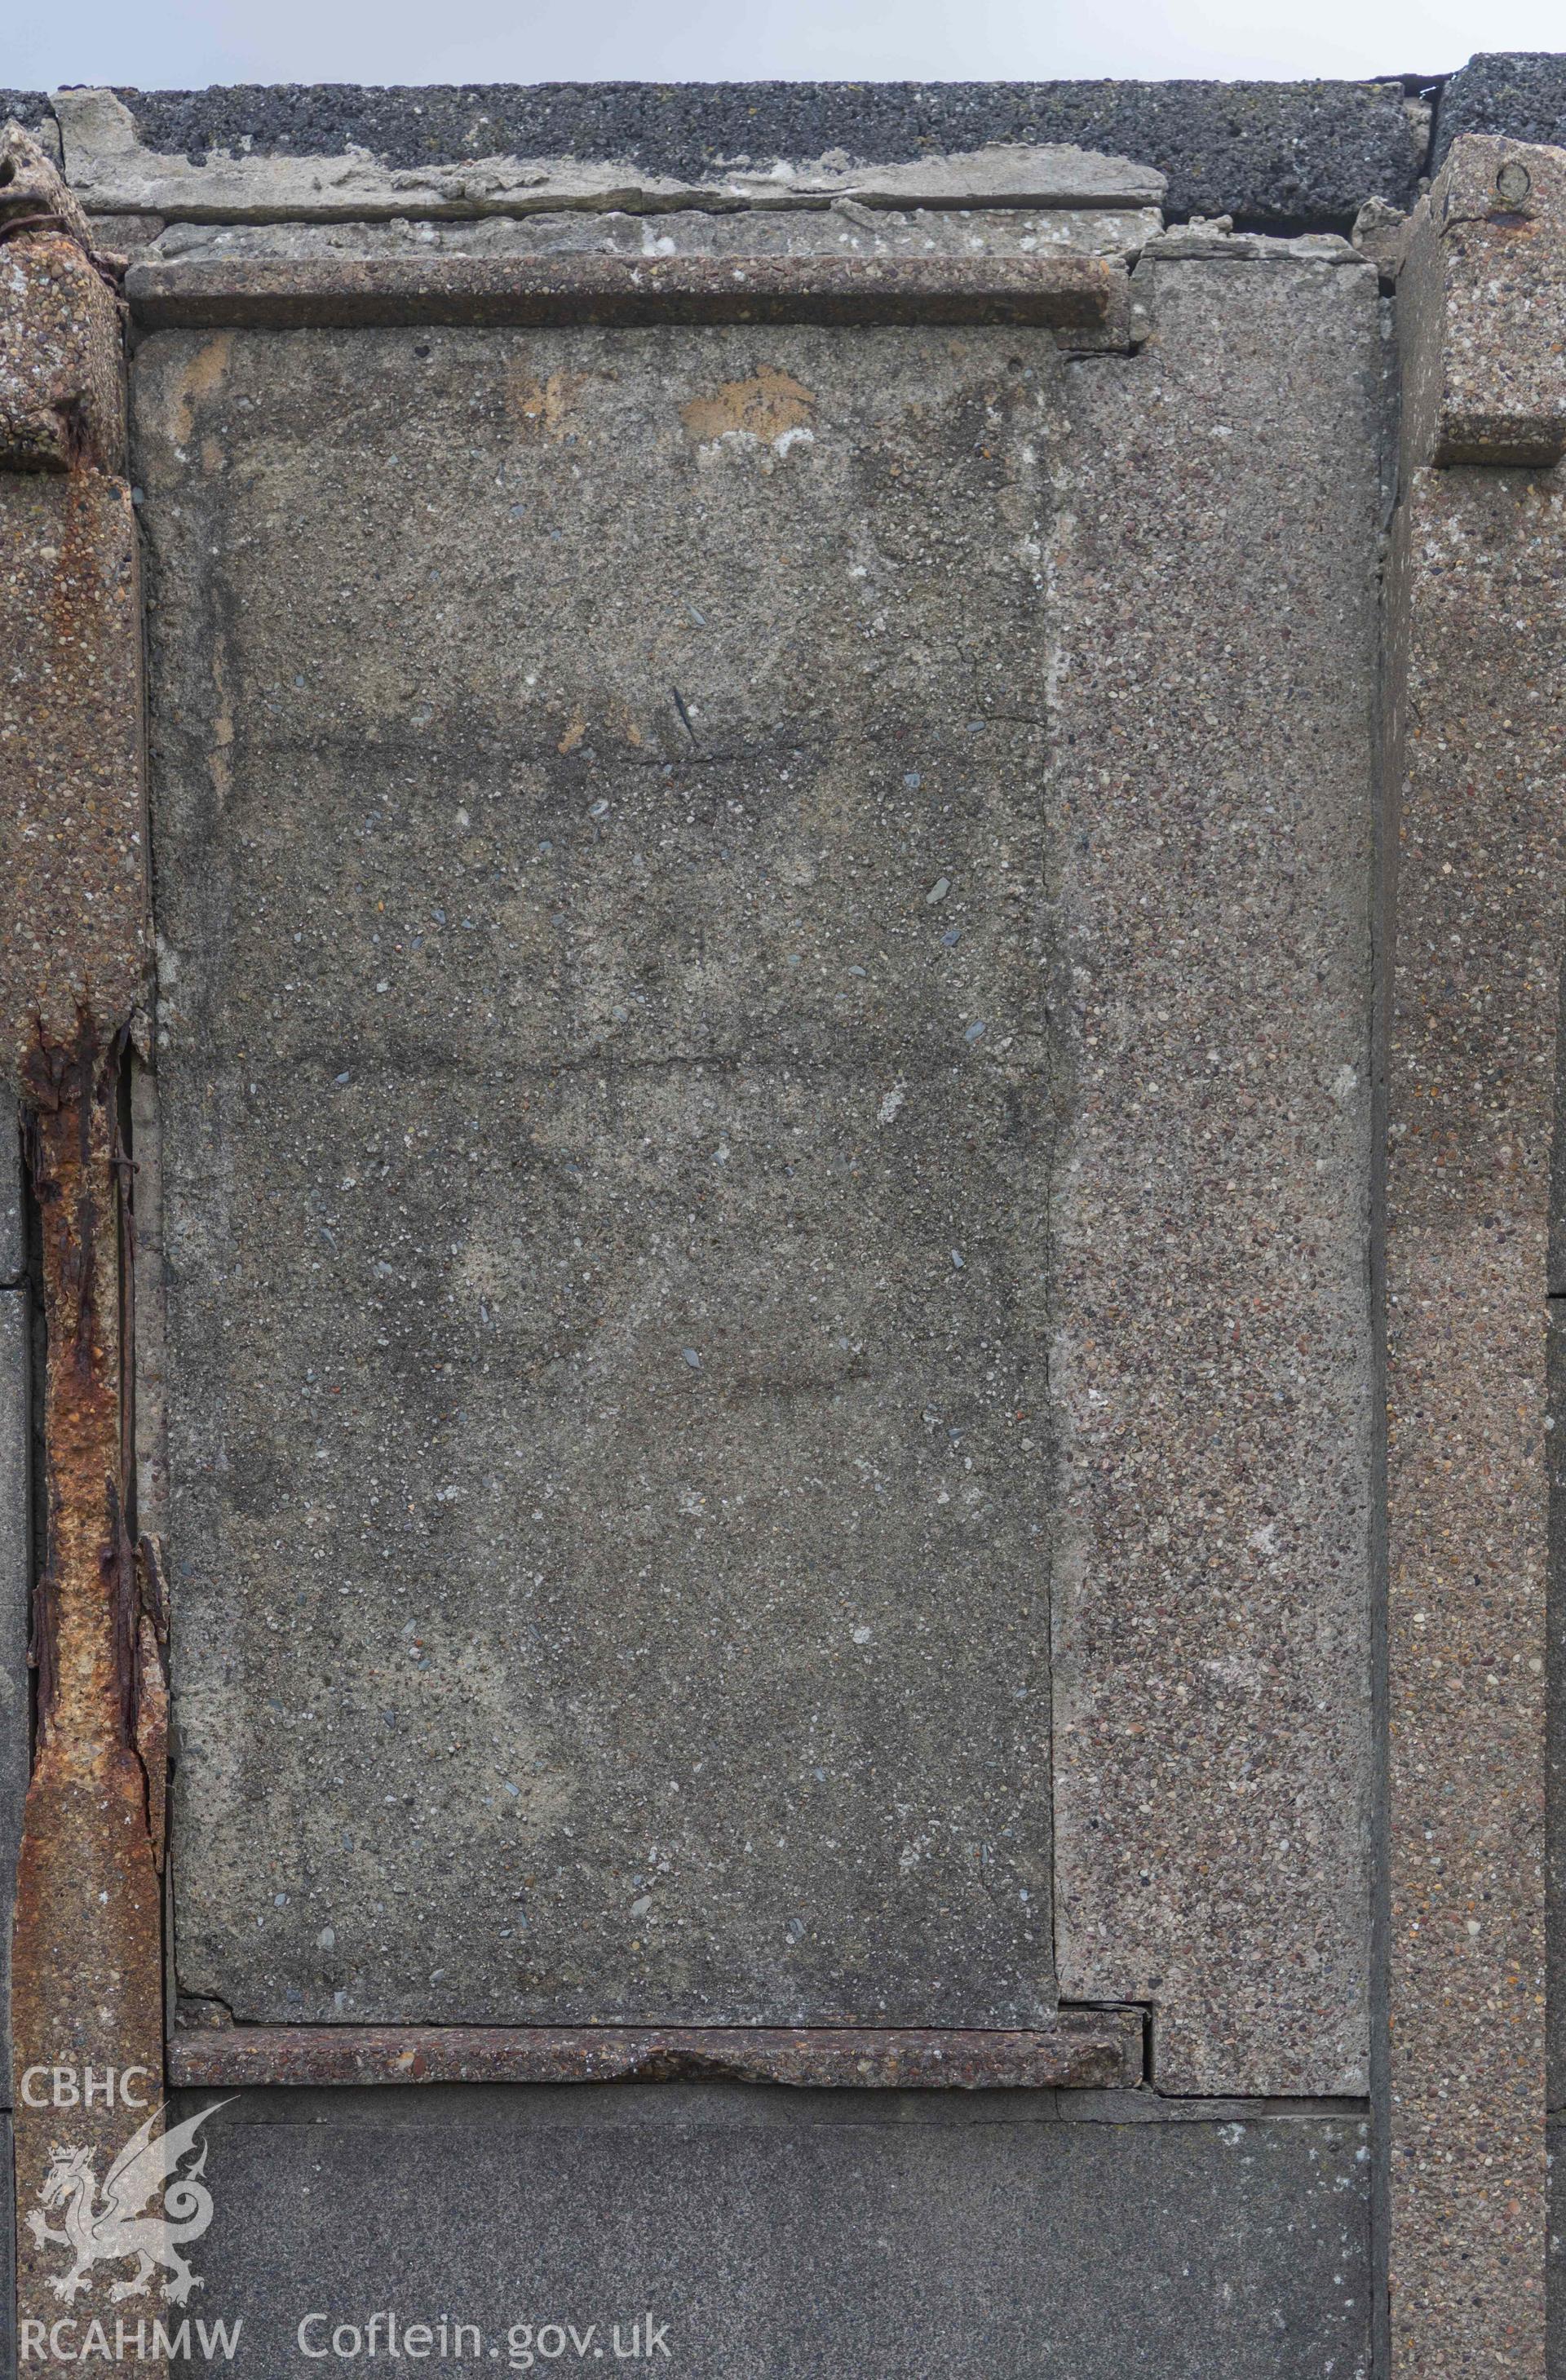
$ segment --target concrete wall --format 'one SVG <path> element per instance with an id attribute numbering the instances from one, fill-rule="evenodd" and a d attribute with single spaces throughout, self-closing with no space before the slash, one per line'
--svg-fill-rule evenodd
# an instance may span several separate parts
<path id="1" fill-rule="evenodd" d="M 1160 2079 L 1177 2090 L 1363 2092 L 1368 2021 L 1369 905 L 1379 330 L 1374 273 L 1353 254 L 1224 249 L 1143 264 L 1144 353 L 1074 368 L 1047 332 L 154 337 L 137 353 L 135 457 L 149 556 L 181 1782 L 176 1799 L 181 1981 L 249 2019 L 1027 2024 L 1050 2007 L 1050 1810 L 1073 1998 L 1150 2005 Z M 1197 552 L 1188 658 L 1152 659 Z M 1230 619 L 1267 604 L 1277 640 L 1232 642 Z M 1051 1775 L 1047 1706 L 1051 1622 L 1061 1729 Z"/>
<path id="2" fill-rule="evenodd" d="M 245 2319 L 238 2369 L 306 2371 L 298 2317 L 669 2322 L 690 2371 L 978 2370 L 1542 2372 L 1546 1225 L 1559 950 L 1554 778 L 1560 445 L 1559 156 L 1561 62 L 1487 57 L 1428 84 L 1077 87 L 9 94 L 132 269 L 131 468 L 144 556 L 157 985 L 137 1089 L 140 1497 L 174 1579 L 170 2061 L 210 2139 L 202 2313 Z M 1012 2091 L 782 2091 L 720 2079 L 732 2027 L 759 2064 L 857 2027 L 880 2058 L 1011 2059 Z M 12 1252 L 12 1637 L 18 1682 L 27 1548 L 26 1289 Z M 710 292 L 763 268 L 791 298 L 764 323 L 715 320 Z M 659 2084 L 496 2083 L 505 2071 L 594 2072 L 594 2034 Z M 925 274 L 924 313 L 853 324 L 852 305 Z M 628 328 L 636 273 L 700 315 Z M 1071 285 L 1099 307 L 1052 328 L 1038 292 Z"/>

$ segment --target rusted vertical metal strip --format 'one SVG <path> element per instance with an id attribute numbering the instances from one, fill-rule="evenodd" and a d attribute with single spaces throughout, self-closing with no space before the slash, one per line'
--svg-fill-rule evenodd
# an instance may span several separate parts
<path id="1" fill-rule="evenodd" d="M 74 2360 L 123 2268 L 99 2263 L 88 2235 L 111 2164 L 163 2093 L 163 2043 L 159 1852 L 164 1685 L 154 1618 L 134 1545 L 125 1073 L 142 990 L 147 944 L 140 628 L 134 516 L 124 470 L 122 311 L 75 205 L 42 153 L 14 126 L 0 136 L 0 566 L 6 664 L 0 685 L 0 1011 L 7 1064 L 22 1105 L 40 1229 L 46 1342 L 43 1553 L 34 1613 L 35 1741 L 18 1883 L 11 2011 L 22 2361 L 30 2366 Z"/>

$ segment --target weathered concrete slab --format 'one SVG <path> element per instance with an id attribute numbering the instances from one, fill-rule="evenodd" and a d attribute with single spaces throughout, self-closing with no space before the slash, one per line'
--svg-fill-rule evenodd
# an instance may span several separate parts
<path id="1" fill-rule="evenodd" d="M 382 169 L 411 175 L 505 156 L 616 163 L 673 182 L 706 183 L 716 163 L 765 175 L 781 161 L 829 161 L 839 173 L 858 164 L 894 165 L 980 152 L 989 145 L 1070 146 L 1142 164 L 1167 176 L 1175 212 L 1349 226 L 1361 202 L 1374 193 L 1407 208 L 1424 163 L 1426 112 L 1407 106 L 1399 84 L 1184 82 L 591 84 L 374 90 L 350 86 L 240 87 L 192 92 L 119 91 L 137 144 L 210 173 L 242 151 L 259 160 L 345 159 L 351 146 Z M 55 95 L 72 152 L 103 141 L 83 120 L 98 101 L 79 92 Z"/>
<path id="2" fill-rule="evenodd" d="M 542 255 L 598 252 L 652 258 L 677 253 L 742 258 L 758 255 L 1026 255 L 1061 247 L 1110 255 L 1134 255 L 1162 229 L 1162 212 L 1156 206 L 873 210 L 842 200 L 817 210 L 672 211 L 654 217 L 628 213 L 540 212 L 520 220 L 494 215 L 455 222 L 396 220 L 383 223 L 235 225 L 177 223 L 160 229 L 142 249 L 141 261 L 169 262 L 432 255 Z"/>
<path id="3" fill-rule="evenodd" d="M 31 1438 L 29 1297 L 23 1289 L 0 1292 L 0 2104 L 10 2105 L 10 2074 L 8 2016 L 13 1886 L 30 1766 L 30 1683 L 27 1659 L 32 1568 L 30 1514 Z"/>
<path id="4" fill-rule="evenodd" d="M 1519 141 L 1566 145 L 1566 55 L 1560 53 L 1480 53 L 1447 79 L 1439 97 L 1431 172 L 1439 170 L 1456 140 L 1467 134 L 1499 134 Z"/>
<path id="5" fill-rule="evenodd" d="M 1540 2374 L 1544 2370 L 1546 1590 L 1548 1511 L 1547 1242 L 1566 840 L 1560 755 L 1566 667 L 1566 494 L 1554 472 L 1417 470 L 1397 521 L 1391 611 L 1401 628 L 1389 692 L 1398 860 L 1389 1099 L 1389 1572 L 1392 2301 L 1399 2352 L 1413 2369 Z"/>
<path id="6" fill-rule="evenodd" d="M 844 153 L 722 160 L 710 151 L 687 172 L 668 173 L 619 154 L 596 155 L 570 135 L 559 150 L 510 152 L 490 146 L 455 161 L 394 166 L 356 144 L 326 156 L 248 141 L 192 157 L 146 149 L 131 113 L 113 91 L 82 89 L 55 95 L 71 183 L 93 211 L 140 212 L 195 220 L 339 219 L 530 213 L 562 206 L 658 212 L 673 206 L 819 208 L 841 197 L 873 208 L 1113 205 L 1139 208 L 1162 200 L 1165 176 L 1144 164 L 1067 143 L 998 139 L 963 151 L 916 144 L 898 161 L 853 160 Z"/>
<path id="7" fill-rule="evenodd" d="M 1562 358 L 1561 320 L 1566 308 L 1566 152 L 1494 137 L 1464 136 L 1453 147 L 1438 180 L 1411 220 L 1398 297 L 1403 360 L 1403 451 L 1405 470 L 1426 462 L 1538 467 L 1554 464 L 1566 447 L 1566 363 Z"/>
<path id="8" fill-rule="evenodd" d="M 384 2094 L 247 2094 L 211 2119 L 206 2181 L 219 2212 L 194 2257 L 205 2282 L 188 2312 L 243 2325 L 230 2369 L 241 2380 L 273 2380 L 333 2368 L 332 2335 L 381 2315 L 380 2352 L 394 2312 L 401 2343 L 419 2322 L 477 2325 L 462 2349 L 480 2366 L 547 2370 L 555 2356 L 552 2323 L 576 2325 L 563 2360 L 610 2368 L 629 2355 L 632 2323 L 644 2323 L 642 2361 L 683 2374 L 812 2380 L 937 2369 L 952 2375 L 1060 2374 L 1072 2379 L 1305 2380 L 1364 2370 L 1367 2329 L 1366 2158 L 1362 2127 L 1333 2119 L 1107 2124 L 1050 2121 L 1050 2100 L 944 2106 L 856 2094 L 668 2089 L 472 2094 L 388 2108 Z"/>
<path id="9" fill-rule="evenodd" d="M 1042 332 L 799 332 L 153 337 L 138 352 L 138 464 L 151 551 L 174 1557 L 176 1568 L 181 1983 L 254 2018 L 1032 2024 L 1050 2019 L 1044 1230 L 1052 1112 L 1038 972 L 1047 641 L 1038 590 L 1050 502 L 1042 452 L 1060 359 Z"/>
<path id="10" fill-rule="evenodd" d="M 135 526 L 128 487 L 94 471 L 0 475 L 0 591 L 7 625 L 0 688 L 0 1056 L 13 1082 L 41 1038 L 61 1046 L 74 1042 L 81 1012 L 91 1012 L 105 1037 L 131 1018 L 141 992 L 146 947 Z"/>
<path id="11" fill-rule="evenodd" d="M 1071 419 L 1050 569 L 1062 601 L 1051 798 L 1062 814 L 1054 891 L 1060 954 L 1050 997 L 1072 1050 L 1070 1110 L 1055 1191 L 1052 1381 L 1065 1510 L 1054 1554 L 1057 1937 L 1063 1996 L 1152 2001 L 1155 2077 L 1166 2091 L 1363 2091 L 1367 2050 L 1371 1433 L 1369 978 L 1379 334 L 1374 272 L 1341 249 L 1331 256 L 1170 260 L 1138 267 L 1158 332 L 1134 365 L 1070 367 Z"/>

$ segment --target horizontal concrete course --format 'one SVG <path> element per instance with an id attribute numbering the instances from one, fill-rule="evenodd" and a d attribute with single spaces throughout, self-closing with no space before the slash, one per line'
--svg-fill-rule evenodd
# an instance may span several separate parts
<path id="1" fill-rule="evenodd" d="M 671 178 L 707 176 L 720 162 L 816 159 L 841 152 L 845 161 L 889 164 L 978 150 L 992 142 L 1064 143 L 1139 161 L 1167 176 L 1172 211 L 1347 225 L 1369 195 L 1410 205 L 1426 146 L 1424 123 L 1408 110 L 1398 84 L 1184 82 L 590 84 L 375 89 L 352 86 L 234 87 L 190 92 L 120 91 L 144 148 L 201 163 L 224 149 L 261 156 L 334 156 L 358 146 L 388 168 L 410 169 L 507 155 L 617 161 Z"/>
<path id="2" fill-rule="evenodd" d="M 832 326 L 1010 323 L 1103 334 L 1127 300 L 1126 275 L 1100 258 L 1049 249 L 1040 254 L 1002 258 L 840 255 L 754 257 L 742 263 L 710 256 L 563 255 L 551 258 L 380 256 L 373 259 L 136 263 L 127 276 L 127 299 L 145 328 L 294 329 L 433 323 L 537 327 L 595 324 L 657 329 L 692 323 L 810 323 Z"/>
<path id="3" fill-rule="evenodd" d="M 1136 253 L 1163 229 L 1163 216 L 1158 208 L 870 209 L 841 199 L 821 209 L 718 212 L 694 208 L 649 215 L 574 211 L 447 222 L 397 220 L 350 224 L 162 225 L 156 217 L 137 261 L 162 264 L 364 257 L 612 253 L 649 259 L 670 255 L 1014 256 L 1066 249 L 1118 256 Z M 121 235 L 114 218 L 99 219 L 111 247 Z"/>
<path id="4" fill-rule="evenodd" d="M 672 2087 L 485 2094 L 385 2107 L 386 2094 L 246 2094 L 208 2119 L 206 2180 L 218 2213 L 191 2255 L 204 2283 L 189 2312 L 241 2324 L 235 2380 L 289 2380 L 326 2367 L 299 2350 L 300 2318 L 316 2313 L 306 2344 L 325 2346 L 338 2324 L 384 2320 L 477 2323 L 480 2367 L 515 2368 L 550 2323 L 575 2324 L 592 2368 L 614 2370 L 613 2325 L 627 2353 L 633 2321 L 665 2326 L 646 2362 L 696 2380 L 823 2380 L 938 2370 L 959 2380 L 1047 2372 L 1056 2380 L 1308 2380 L 1362 2370 L 1367 2330 L 1366 2161 L 1363 2127 L 1344 2119 L 1113 2124 L 1054 2122 L 1050 2094 L 931 2107 L 904 2097 Z"/>
<path id="5" fill-rule="evenodd" d="M 1028 2033 L 807 2029 L 791 2033 L 754 2026 L 639 2033 L 613 2027 L 407 2028 L 212 2023 L 211 2003 L 196 2010 L 197 2022 L 177 2024 L 170 2044 L 170 2079 L 185 2085 L 245 2083 L 395 2084 L 657 2081 L 684 2077 L 810 2086 L 941 2089 L 1134 2089 L 1144 2080 L 1144 2021 L 1140 2010 L 1062 2010 L 1050 2031 Z"/>

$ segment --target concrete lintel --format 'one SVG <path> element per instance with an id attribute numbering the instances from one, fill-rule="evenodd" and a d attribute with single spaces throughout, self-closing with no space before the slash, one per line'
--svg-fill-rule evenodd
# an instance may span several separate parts
<path id="1" fill-rule="evenodd" d="M 170 2081 L 180 2086 L 661 2082 L 701 2079 L 811 2087 L 941 2090 L 1073 2088 L 1131 2091 L 1142 2081 L 1144 2015 L 1127 2010 L 1062 2010 L 1055 2027 L 1031 2032 L 917 2029 L 729 2027 L 408 2027 L 200 2024 L 176 2028 L 169 2047 Z"/>
<path id="2" fill-rule="evenodd" d="M 356 328 L 417 323 L 510 327 L 747 322 L 866 324 L 1007 322 L 1097 331 L 1110 326 L 1125 281 L 1099 258 L 1049 254 L 1002 258 L 768 257 L 740 261 L 702 257 L 392 258 L 137 265 L 127 274 L 127 294 L 137 319 L 147 329 Z"/>
<path id="3" fill-rule="evenodd" d="M 1400 296 L 1404 381 L 1404 457 L 1407 469 L 1424 463 L 1548 467 L 1566 451 L 1566 348 L 1561 323 L 1566 299 L 1566 150 L 1472 133 L 1455 140 L 1439 178 L 1408 224 Z"/>

